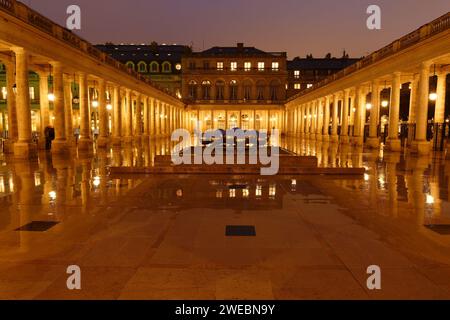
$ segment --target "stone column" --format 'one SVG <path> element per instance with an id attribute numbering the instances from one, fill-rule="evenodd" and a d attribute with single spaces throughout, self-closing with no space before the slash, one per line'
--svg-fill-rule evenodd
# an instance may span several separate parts
<path id="1" fill-rule="evenodd" d="M 315 140 L 316 120 L 316 103 L 317 102 L 313 101 L 309 104 L 310 124 L 309 137 L 311 140 Z"/>
<path id="2" fill-rule="evenodd" d="M 343 92 L 342 114 L 342 120 L 340 136 L 340 142 L 344 144 L 348 143 L 349 141 L 348 133 L 349 117 L 349 89 L 345 89 Z"/>
<path id="3" fill-rule="evenodd" d="M 423 62 L 420 67 L 420 71 L 418 89 L 418 99 L 415 112 L 416 118 L 416 124 L 415 139 L 412 145 L 412 152 L 417 153 L 420 155 L 425 155 L 429 154 L 430 150 L 430 144 L 427 140 L 427 125 L 428 111 L 429 89 L 429 69 L 431 64 L 428 62 Z"/>
<path id="4" fill-rule="evenodd" d="M 332 119 L 332 127 L 330 140 L 333 142 L 337 142 L 339 141 L 338 132 L 338 100 L 339 102 L 338 95 L 334 93 L 333 100 Z"/>
<path id="5" fill-rule="evenodd" d="M 144 101 L 143 108 L 143 123 L 144 133 L 143 133 L 145 138 L 148 139 L 150 134 L 149 117 L 149 106 L 148 101 L 149 103 L 149 98 L 145 96 L 144 97 L 143 103 Z"/>
<path id="6" fill-rule="evenodd" d="M 372 106 L 370 112 L 370 119 L 369 136 L 366 141 L 366 145 L 370 148 L 378 148 L 380 143 L 378 135 L 378 128 L 380 101 L 380 95 L 379 84 L 377 80 L 373 80 L 371 85 L 372 89 L 371 98 L 371 104 Z"/>
<path id="7" fill-rule="evenodd" d="M 67 144 L 70 148 L 75 146 L 75 142 L 73 128 L 73 123 L 72 100 L 72 90 L 71 86 L 72 86 L 71 80 L 69 76 L 63 75 L 64 86 L 63 91 L 64 89 L 64 98 L 65 120 L 65 125 Z"/>
<path id="8" fill-rule="evenodd" d="M 113 135 L 112 140 L 112 144 L 117 146 L 121 145 L 122 131 L 122 106 L 123 96 L 122 98 L 120 87 L 114 84 L 113 89 L 112 101 L 113 111 L 113 128 L 112 133 Z"/>
<path id="9" fill-rule="evenodd" d="M 14 153 L 14 144 L 17 140 L 18 136 L 17 117 L 16 94 L 13 89 L 13 86 L 16 85 L 15 72 L 15 67 L 13 63 L 6 63 L 6 75 L 7 97 L 8 123 L 8 138 L 4 144 L 4 153 Z"/>
<path id="10" fill-rule="evenodd" d="M 364 145 L 363 144 L 363 126 L 362 122 L 363 108 L 365 108 L 363 101 L 362 102 L 363 98 L 362 88 L 358 85 L 355 89 L 355 93 L 354 106 L 355 110 L 354 119 L 354 123 L 353 138 L 352 143 L 358 146 Z"/>
<path id="11" fill-rule="evenodd" d="M 155 103 L 155 133 L 156 137 L 159 137 L 161 134 L 161 114 L 160 101 L 156 100 Z"/>
<path id="12" fill-rule="evenodd" d="M 124 142 L 127 143 L 131 143 L 132 141 L 132 106 L 131 95 L 131 91 L 130 89 L 126 89 L 125 100 L 125 113 L 123 119 L 124 117 L 125 123 L 125 131 Z"/>
<path id="13" fill-rule="evenodd" d="M 316 140 L 321 141 L 322 141 L 323 123 L 323 103 L 322 99 L 318 99 L 317 102 L 317 115 L 316 136 Z"/>
<path id="14" fill-rule="evenodd" d="M 80 124 L 80 136 L 78 146 L 78 150 L 81 151 L 91 153 L 93 150 L 91 131 L 90 116 L 90 108 L 88 94 L 89 94 L 88 81 L 86 73 L 80 72 L 79 75 L 79 92 Z"/>
<path id="15" fill-rule="evenodd" d="M 151 137 L 154 138 L 155 136 L 155 100 L 154 98 L 150 98 L 150 113 L 149 117 L 150 129 L 149 127 Z"/>
<path id="16" fill-rule="evenodd" d="M 99 82 L 98 113 L 99 111 L 99 135 L 97 141 L 97 146 L 100 148 L 105 148 L 108 143 L 108 115 L 106 107 L 106 83 L 104 79 L 100 79 Z"/>
<path id="17" fill-rule="evenodd" d="M 325 141 L 329 141 L 329 132 L 330 112 L 330 107 L 329 109 L 330 103 L 330 97 L 328 96 L 325 97 L 324 116 L 322 133 L 323 135 L 322 140 Z"/>
<path id="18" fill-rule="evenodd" d="M 52 143 L 52 153 L 57 154 L 67 154 L 68 150 L 67 138 L 66 135 L 65 111 L 64 100 L 65 102 L 62 66 L 60 62 L 59 62 L 52 63 L 53 69 L 53 92 L 55 99 L 53 103 L 54 109 L 54 115 L 55 119 L 54 121 L 55 139 Z"/>
<path id="19" fill-rule="evenodd" d="M 440 124 L 440 123 L 444 123 L 445 109 L 446 91 L 446 80 L 447 72 L 443 71 L 441 71 L 437 73 L 437 87 L 436 91 L 437 97 L 435 105 L 435 111 L 434 122 Z"/>
<path id="20" fill-rule="evenodd" d="M 401 77 L 401 72 L 395 72 L 392 76 L 392 87 L 390 107 L 389 114 L 389 121 L 388 138 L 386 143 L 387 147 L 390 151 L 401 151 L 401 143 L 398 134 L 399 117 L 400 101 Z"/>
<path id="21" fill-rule="evenodd" d="M 16 102 L 17 118 L 18 138 L 14 145 L 14 155 L 16 158 L 27 159 L 37 158 L 37 145 L 32 142 L 31 113 L 29 91 L 28 53 L 22 48 L 14 48 L 16 60 L 16 81 L 17 89 Z"/>
<path id="22" fill-rule="evenodd" d="M 136 99 L 135 118 L 135 125 L 134 134 L 135 138 L 140 139 L 141 139 L 142 133 L 142 97 L 138 92 L 136 95 Z"/>
<path id="23" fill-rule="evenodd" d="M 45 128 L 49 126 L 49 105 L 48 92 L 49 94 L 48 85 L 48 72 L 38 71 L 37 73 L 39 77 L 39 89 L 40 111 L 40 134 L 38 144 L 38 149 L 45 150 L 46 145 L 45 132 Z"/>

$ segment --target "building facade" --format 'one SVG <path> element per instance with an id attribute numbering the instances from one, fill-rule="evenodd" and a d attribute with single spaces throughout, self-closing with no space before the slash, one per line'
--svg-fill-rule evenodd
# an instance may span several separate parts
<path id="1" fill-rule="evenodd" d="M 316 83 L 337 72 L 359 61 L 361 59 L 349 58 L 345 55 L 341 58 L 334 58 L 330 57 L 322 58 L 314 58 L 310 57 L 304 58 L 297 57 L 287 62 L 288 79 L 287 92 L 287 96 L 288 98 L 302 91 L 311 87 Z"/>
<path id="2" fill-rule="evenodd" d="M 241 42 L 234 47 L 214 47 L 204 51 L 184 55 L 182 59 L 182 95 L 185 102 L 188 106 L 191 122 L 200 122 L 202 130 L 213 129 L 224 129 L 236 127 L 244 129 L 282 129 L 283 121 L 283 106 L 286 99 L 286 92 L 285 88 L 287 79 L 286 52 L 265 52 L 253 47 L 246 47 Z"/>
<path id="3" fill-rule="evenodd" d="M 97 48 L 106 53 L 113 58 L 121 62 L 131 69 L 138 73 L 149 77 L 154 84 L 167 91 L 181 98 L 181 61 L 182 55 L 190 53 L 191 51 L 190 47 L 185 45 L 169 45 L 163 44 L 161 45 L 154 43 L 137 45 L 133 44 L 122 44 L 118 45 L 110 43 L 102 45 L 96 45 Z"/>

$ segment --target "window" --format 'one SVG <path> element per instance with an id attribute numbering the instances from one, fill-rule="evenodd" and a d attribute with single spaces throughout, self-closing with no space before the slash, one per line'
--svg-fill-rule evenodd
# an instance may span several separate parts
<path id="1" fill-rule="evenodd" d="M 244 91 L 244 99 L 247 100 L 251 100 L 251 96 L 252 84 L 251 82 L 247 80 L 248 81 L 244 81 L 243 89 Z"/>
<path id="2" fill-rule="evenodd" d="M 301 84 L 299 83 L 295 83 L 294 85 L 294 89 L 298 90 L 301 89 Z"/>
<path id="3" fill-rule="evenodd" d="M 208 61 L 204 61 L 203 64 L 203 69 L 208 70 L 209 70 L 209 62 Z"/>
<path id="4" fill-rule="evenodd" d="M 196 63 L 194 61 L 190 61 L 192 62 L 189 62 L 189 69 L 191 70 L 195 70 L 196 68 Z"/>
<path id="5" fill-rule="evenodd" d="M 231 63 L 230 67 L 231 71 L 236 71 L 237 69 L 237 62 L 231 62 Z"/>
<path id="6" fill-rule="evenodd" d="M 32 87 L 29 87 L 29 91 L 30 97 L 31 100 L 35 100 L 35 91 L 34 89 L 36 88 Z"/>
<path id="7" fill-rule="evenodd" d="M 171 71 L 171 66 L 170 62 L 166 61 L 164 63 L 163 61 L 162 68 L 162 72 L 166 73 L 170 73 Z"/>
<path id="8" fill-rule="evenodd" d="M 223 69 L 223 62 L 217 62 L 217 70 L 222 71 Z"/>
<path id="9" fill-rule="evenodd" d="M 270 100 L 275 101 L 279 100 L 278 99 L 278 95 L 279 89 L 281 85 L 278 80 L 272 80 L 270 84 Z"/>
<path id="10" fill-rule="evenodd" d="M 244 70 L 246 71 L 250 71 L 251 69 L 251 62 L 245 62 L 244 65 Z"/>
<path id="11" fill-rule="evenodd" d="M 135 67 L 134 63 L 130 61 L 129 60 L 126 64 L 126 66 L 127 68 L 133 70 L 134 72 Z"/>
<path id="12" fill-rule="evenodd" d="M 264 82 L 260 81 L 257 84 L 257 100 L 264 100 L 264 94 L 265 86 Z"/>
<path id="13" fill-rule="evenodd" d="M 7 97 L 7 89 L 6 87 L 2 87 L 1 90 L 2 95 L 2 99 L 6 99 Z"/>
<path id="14" fill-rule="evenodd" d="M 265 70 L 265 66 L 264 62 L 258 62 L 258 71 L 263 71 Z"/>
<path id="15" fill-rule="evenodd" d="M 150 72 L 154 73 L 158 73 L 159 71 L 159 66 L 158 62 L 154 61 L 150 63 Z"/>
<path id="16" fill-rule="evenodd" d="M 206 80 L 202 82 L 202 86 L 203 94 L 202 98 L 205 100 L 210 100 L 210 92 L 211 82 L 207 80 Z"/>
<path id="17" fill-rule="evenodd" d="M 225 82 L 221 80 L 220 80 L 216 82 L 216 100 L 224 100 L 224 92 Z"/>
<path id="18" fill-rule="evenodd" d="M 192 79 L 189 83 L 189 96 L 193 99 L 197 99 L 197 83 L 193 80 Z"/>
<path id="19" fill-rule="evenodd" d="M 141 73 L 146 73 L 147 71 L 147 64 L 145 62 L 141 61 L 138 64 L 138 71 Z"/>
<path id="20" fill-rule="evenodd" d="M 272 62 L 272 71 L 279 71 L 279 62 Z"/>
<path id="21" fill-rule="evenodd" d="M 313 85 L 314 84 L 307 84 L 307 88 L 311 88 Z"/>
<path id="22" fill-rule="evenodd" d="M 299 79 L 300 77 L 300 70 L 294 70 L 294 77 L 295 79 Z"/>
<path id="23" fill-rule="evenodd" d="M 238 89 L 237 82 L 236 80 L 231 80 L 230 85 L 230 100 L 237 100 L 238 93 Z"/>

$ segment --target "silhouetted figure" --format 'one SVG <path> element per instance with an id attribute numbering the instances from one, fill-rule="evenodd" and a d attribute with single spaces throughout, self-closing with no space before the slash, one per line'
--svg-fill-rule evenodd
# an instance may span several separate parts
<path id="1" fill-rule="evenodd" d="M 55 138 L 55 132 L 53 127 L 47 126 L 44 131 L 45 137 L 45 146 L 46 150 L 50 150 L 51 148 L 51 144 L 52 142 Z"/>

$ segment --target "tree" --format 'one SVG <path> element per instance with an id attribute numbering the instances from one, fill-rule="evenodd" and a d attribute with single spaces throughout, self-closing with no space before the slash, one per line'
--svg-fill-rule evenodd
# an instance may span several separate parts
<path id="1" fill-rule="evenodd" d="M 325 57 L 327 59 L 331 59 L 332 56 L 331 53 L 327 53 Z"/>

